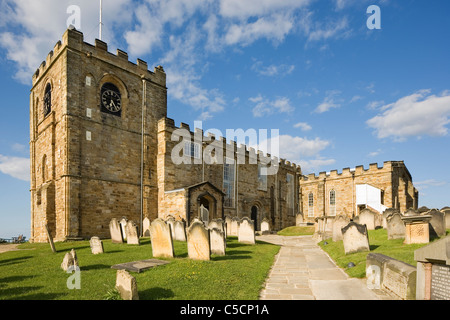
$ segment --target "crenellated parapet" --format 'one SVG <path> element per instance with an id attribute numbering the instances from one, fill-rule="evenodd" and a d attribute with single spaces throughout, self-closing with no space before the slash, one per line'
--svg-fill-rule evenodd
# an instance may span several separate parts
<path id="1" fill-rule="evenodd" d="M 259 150 L 257 150 L 253 147 L 243 144 L 239 144 L 233 140 L 229 140 L 225 137 L 217 135 L 211 132 L 205 133 L 201 128 L 196 128 L 192 131 L 188 124 L 182 123 L 178 126 L 176 125 L 174 120 L 166 117 L 159 120 L 158 125 L 158 134 L 164 133 L 166 140 L 170 141 L 173 134 L 177 134 L 185 139 L 189 140 L 194 143 L 202 144 L 203 149 L 209 146 L 222 149 L 224 158 L 232 154 L 238 164 L 253 164 L 262 163 L 270 165 L 274 165 L 275 164 L 282 168 L 301 174 L 301 168 L 300 166 L 285 159 L 280 159 L 277 157 Z M 181 138 L 177 141 L 181 142 Z"/>
<path id="2" fill-rule="evenodd" d="M 83 53 L 89 59 L 99 59 L 107 63 L 117 66 L 135 74 L 142 78 L 164 87 L 166 86 L 166 75 L 162 66 L 155 67 L 153 71 L 149 70 L 147 62 L 139 59 L 134 63 L 128 60 L 128 55 L 124 50 L 117 49 L 116 54 L 110 53 L 108 50 L 108 44 L 100 40 L 96 39 L 94 45 L 84 42 L 84 34 L 71 26 L 64 34 L 61 40 L 57 42 L 52 51 L 49 52 L 45 61 L 43 61 L 32 77 L 32 82 L 33 86 L 42 78 L 44 77 L 47 71 L 63 52 L 70 50 Z"/>
<path id="3" fill-rule="evenodd" d="M 333 170 L 329 172 L 320 172 L 318 176 L 313 173 L 303 177 L 303 181 L 315 181 L 327 179 L 333 179 L 355 177 L 363 175 L 372 174 L 391 172 L 395 168 L 401 167 L 407 169 L 403 161 L 385 161 L 382 167 L 379 167 L 377 163 L 373 163 L 369 165 L 369 168 L 365 169 L 363 165 L 359 165 L 352 169 L 350 168 L 344 168 L 340 174 L 337 170 Z"/>

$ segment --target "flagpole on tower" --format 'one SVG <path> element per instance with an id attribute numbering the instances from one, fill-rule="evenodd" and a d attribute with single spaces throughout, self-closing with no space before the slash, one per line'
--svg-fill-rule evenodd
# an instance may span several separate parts
<path id="1" fill-rule="evenodd" d="M 102 24 L 103 26 L 102 21 L 102 0 L 100 0 L 100 16 L 99 31 L 99 40 L 102 40 Z"/>

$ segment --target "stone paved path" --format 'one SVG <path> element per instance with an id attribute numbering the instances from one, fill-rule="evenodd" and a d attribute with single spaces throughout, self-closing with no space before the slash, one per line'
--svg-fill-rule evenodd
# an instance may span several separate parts
<path id="1" fill-rule="evenodd" d="M 266 281 L 265 286 L 260 295 L 260 300 L 389 300 L 394 299 L 378 291 L 373 291 L 368 289 L 364 280 L 351 278 L 340 268 L 336 266 L 329 256 L 318 246 L 311 236 L 289 237 L 274 235 L 257 236 L 258 240 L 280 245 L 280 251 L 276 258 L 275 262 Z"/>

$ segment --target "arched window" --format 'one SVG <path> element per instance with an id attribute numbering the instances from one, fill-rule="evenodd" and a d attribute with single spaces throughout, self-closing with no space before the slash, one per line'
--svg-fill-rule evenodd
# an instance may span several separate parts
<path id="1" fill-rule="evenodd" d="M 331 190 L 330 192 L 329 203 L 329 215 L 331 216 L 335 216 L 336 214 L 336 194 L 335 190 Z"/>
<path id="2" fill-rule="evenodd" d="M 309 193 L 308 198 L 308 217 L 314 217 L 314 198 L 313 193 Z"/>
<path id="3" fill-rule="evenodd" d="M 43 110 L 44 117 L 51 113 L 52 101 L 52 95 L 51 93 L 52 89 L 50 83 L 48 83 L 45 89 L 44 97 Z"/>

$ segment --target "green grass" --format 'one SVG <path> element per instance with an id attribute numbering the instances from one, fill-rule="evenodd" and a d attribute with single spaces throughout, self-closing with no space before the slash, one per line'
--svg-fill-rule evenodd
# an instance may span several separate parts
<path id="1" fill-rule="evenodd" d="M 313 235 L 315 230 L 314 226 L 310 227 L 303 227 L 295 226 L 293 227 L 289 227 L 282 230 L 277 233 L 278 235 L 285 236 L 296 236 L 309 235 Z"/>
<path id="2" fill-rule="evenodd" d="M 116 272 L 111 265 L 153 258 L 150 240 L 143 237 L 140 246 L 123 244 L 114 244 L 109 240 L 103 241 L 105 253 L 100 255 L 91 255 L 89 241 L 60 243 L 55 244 L 58 253 L 52 253 L 49 244 L 23 244 L 18 248 L 27 250 L 9 252 L 0 254 L 0 300 L 10 299 L 17 300 L 92 300 L 115 299 L 118 294 L 114 291 Z M 265 280 L 279 250 L 278 246 L 258 241 L 256 245 L 239 244 L 236 237 L 229 237 L 227 241 L 226 256 L 212 255 L 211 261 L 193 261 L 187 257 L 187 247 L 185 242 L 174 241 L 175 259 L 165 259 L 171 263 L 139 273 L 130 273 L 136 278 L 140 300 L 257 300 Z M 76 250 L 81 272 L 81 290 L 71 290 L 67 289 L 67 280 L 72 276 L 63 271 L 60 266 L 66 252 L 69 252 L 72 248 Z"/>
<path id="3" fill-rule="evenodd" d="M 428 244 L 411 244 L 409 245 L 403 244 L 404 240 L 405 239 L 387 240 L 387 231 L 384 229 L 380 229 L 376 230 L 368 230 L 369 238 L 370 252 L 380 253 L 393 258 L 404 262 L 414 266 L 417 264 L 414 258 L 414 251 Z M 344 251 L 343 241 L 333 242 L 330 238 L 319 243 L 320 247 L 329 254 L 330 257 L 335 261 L 337 265 L 345 270 L 349 276 L 357 278 L 364 278 L 366 273 L 366 259 L 368 252 L 362 252 L 346 255 Z M 352 268 L 348 268 L 347 266 L 349 262 L 353 262 L 356 266 Z M 431 242 L 437 240 L 431 238 Z M 447 236 L 450 232 L 448 229 Z M 327 245 L 323 244 L 327 241 Z"/>

